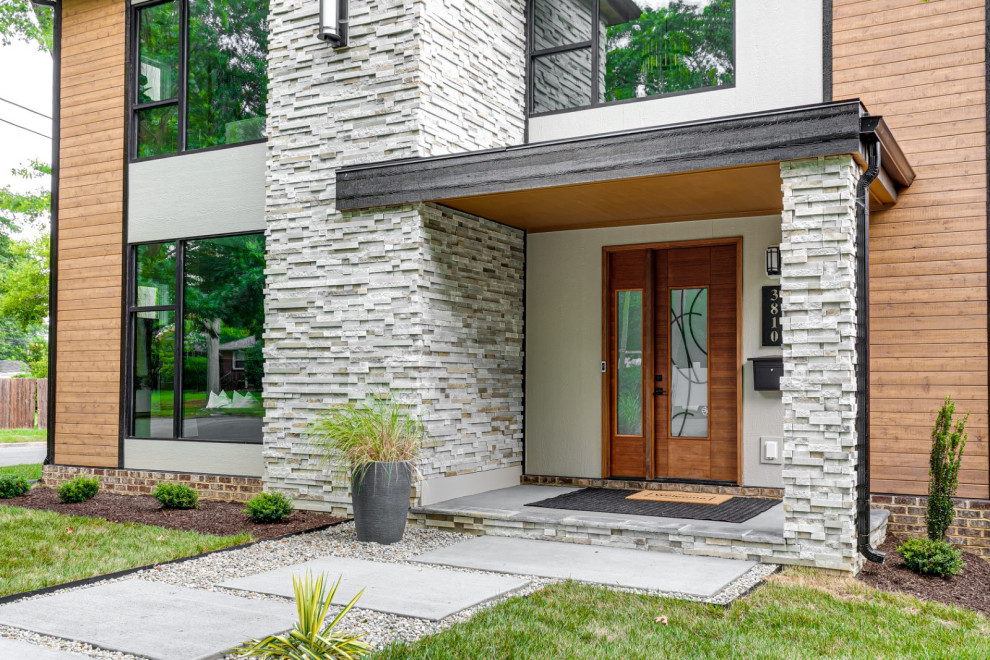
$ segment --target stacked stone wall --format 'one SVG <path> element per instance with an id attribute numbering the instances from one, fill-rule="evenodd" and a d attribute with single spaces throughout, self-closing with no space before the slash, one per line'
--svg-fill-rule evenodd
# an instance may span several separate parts
<path id="1" fill-rule="evenodd" d="M 797 562 L 842 571 L 858 572 L 863 560 L 856 547 L 856 336 L 856 229 L 855 197 L 860 168 L 850 155 L 781 162 L 783 199 L 781 257 L 781 276 L 784 373 L 781 384 L 784 418 L 783 470 L 785 519 L 784 538 L 797 551 Z"/>
<path id="2" fill-rule="evenodd" d="M 336 50 L 315 39 L 318 5 L 275 0 L 271 4 L 266 212 L 267 220 L 265 426 L 265 486 L 292 495 L 300 507 L 342 512 L 349 500 L 345 474 L 329 472 L 307 441 L 311 421 L 331 405 L 364 398 L 369 393 L 393 390 L 420 412 L 432 437 L 420 469 L 425 478 L 521 465 L 522 292 L 523 234 L 481 219 L 419 205 L 340 214 L 335 208 L 335 172 L 343 166 L 522 143 L 524 123 L 524 3 L 520 0 L 447 1 L 375 0 L 350 6 L 349 47 Z"/>

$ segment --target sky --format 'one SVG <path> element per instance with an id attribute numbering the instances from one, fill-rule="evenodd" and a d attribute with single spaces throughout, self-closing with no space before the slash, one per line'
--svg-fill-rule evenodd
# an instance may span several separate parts
<path id="1" fill-rule="evenodd" d="M 52 57 L 35 46 L 18 42 L 7 46 L 0 46 L 0 119 L 5 120 L 0 122 L 0 186 L 10 186 L 17 190 L 31 189 L 38 183 L 27 184 L 12 176 L 10 169 L 24 165 L 33 158 L 50 164 L 52 143 L 49 139 L 10 125 L 4 122 L 12 122 L 50 137 L 52 128 L 50 119 L 42 117 L 17 107 L 8 102 L 18 103 L 50 117 L 52 111 Z"/>

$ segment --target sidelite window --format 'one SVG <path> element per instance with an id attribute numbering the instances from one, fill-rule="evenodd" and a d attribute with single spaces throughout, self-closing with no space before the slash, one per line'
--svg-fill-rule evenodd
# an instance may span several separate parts
<path id="1" fill-rule="evenodd" d="M 131 320 L 132 353 L 131 358 L 130 437 L 168 439 L 173 438 L 246 442 L 262 441 L 261 381 L 263 374 L 263 343 L 264 235 L 255 234 L 142 245 L 134 248 Z"/>
<path id="2" fill-rule="evenodd" d="M 541 0 L 531 0 L 533 4 L 531 26 L 530 113 L 538 114 L 627 100 L 730 86 L 734 83 L 734 0 Z"/>
<path id="3" fill-rule="evenodd" d="M 266 73 L 268 0 L 167 0 L 138 5 L 135 14 L 137 62 L 135 69 L 133 130 L 136 158 L 144 158 L 260 139 L 264 137 L 267 80 Z"/>

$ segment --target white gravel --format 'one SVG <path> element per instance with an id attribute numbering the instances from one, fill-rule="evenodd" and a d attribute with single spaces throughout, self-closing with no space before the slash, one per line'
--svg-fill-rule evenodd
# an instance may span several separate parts
<path id="1" fill-rule="evenodd" d="M 336 556 L 394 563 L 407 563 L 412 557 L 455 544 L 468 538 L 462 534 L 432 530 L 408 529 L 402 541 L 391 545 L 366 544 L 357 542 L 352 522 L 327 529 L 279 540 L 267 540 L 239 550 L 215 553 L 190 561 L 159 566 L 118 579 L 144 579 L 190 588 L 229 593 L 243 597 L 291 602 L 281 597 L 228 590 L 216 585 L 225 581 L 323 557 Z M 440 621 L 431 621 L 366 610 L 352 610 L 342 624 L 342 629 L 365 633 L 363 640 L 378 649 L 394 641 L 412 641 L 468 619 L 475 613 L 509 597 L 528 594 L 558 580 L 532 576 L 521 576 L 531 581 L 527 587 L 506 596 L 460 612 Z M 147 660 L 140 657 L 102 650 L 86 645 L 0 625 L 0 636 L 102 659 L 127 660 Z M 678 593 L 646 592 L 651 594 L 724 605 L 752 590 L 779 567 L 772 565 L 758 565 L 711 598 L 705 599 Z M 450 567 L 443 567 L 449 570 L 493 574 L 497 573 Z M 340 609 L 333 608 L 332 615 Z"/>

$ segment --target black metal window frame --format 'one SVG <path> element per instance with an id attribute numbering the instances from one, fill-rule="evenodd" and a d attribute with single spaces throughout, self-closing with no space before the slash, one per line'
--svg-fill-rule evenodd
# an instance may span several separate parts
<path id="1" fill-rule="evenodd" d="M 125 395 L 124 406 L 125 414 L 124 439 L 163 441 L 201 442 L 235 444 L 262 444 L 264 440 L 236 440 L 182 437 L 182 385 L 184 332 L 179 330 L 184 327 L 184 265 L 185 243 L 218 238 L 249 236 L 265 236 L 263 231 L 225 233 L 132 243 L 128 245 L 126 298 L 127 302 L 127 330 L 125 336 Z M 171 437 L 135 437 L 134 432 L 134 354 L 136 336 L 136 324 L 134 320 L 138 312 L 154 312 L 159 311 L 173 311 L 175 327 L 173 342 L 173 432 Z M 158 245 L 172 243 L 176 245 L 175 264 L 175 296 L 173 305 L 141 306 L 135 305 L 137 286 L 137 253 L 139 246 Z"/>
<path id="2" fill-rule="evenodd" d="M 255 144 L 266 143 L 267 137 L 263 138 L 194 149 L 187 149 L 187 96 L 188 74 L 188 34 L 189 0 L 148 0 L 150 1 L 131 4 L 129 21 L 133 27 L 130 47 L 130 60 L 132 64 L 129 74 L 132 89 L 127 95 L 129 125 L 128 132 L 131 149 L 128 155 L 129 162 L 143 162 L 179 156 L 188 153 L 199 153 Z M 179 63 L 177 95 L 175 99 L 142 103 L 138 101 L 141 89 L 140 80 L 140 11 L 175 1 L 179 8 Z M 139 142 L 137 133 L 139 125 L 138 113 L 141 111 L 177 105 L 178 123 L 177 150 L 173 153 L 144 157 L 138 157 Z"/>
<path id="3" fill-rule="evenodd" d="M 601 91 L 599 82 L 600 52 L 601 31 L 597 27 L 597 22 L 600 11 L 601 0 L 591 0 L 592 14 L 591 39 L 576 43 L 541 49 L 534 49 L 535 7 L 537 0 L 527 0 L 526 15 L 526 112 L 528 119 L 587 110 L 594 107 L 619 105 L 735 88 L 737 68 L 736 50 L 738 42 L 735 0 L 733 0 L 732 33 L 733 47 L 732 52 L 733 82 L 726 84 L 613 101 L 599 101 Z M 534 87 L 534 66 L 537 59 L 544 56 L 585 49 L 591 48 L 591 97 L 588 104 L 569 108 L 539 112 L 533 111 Z"/>

